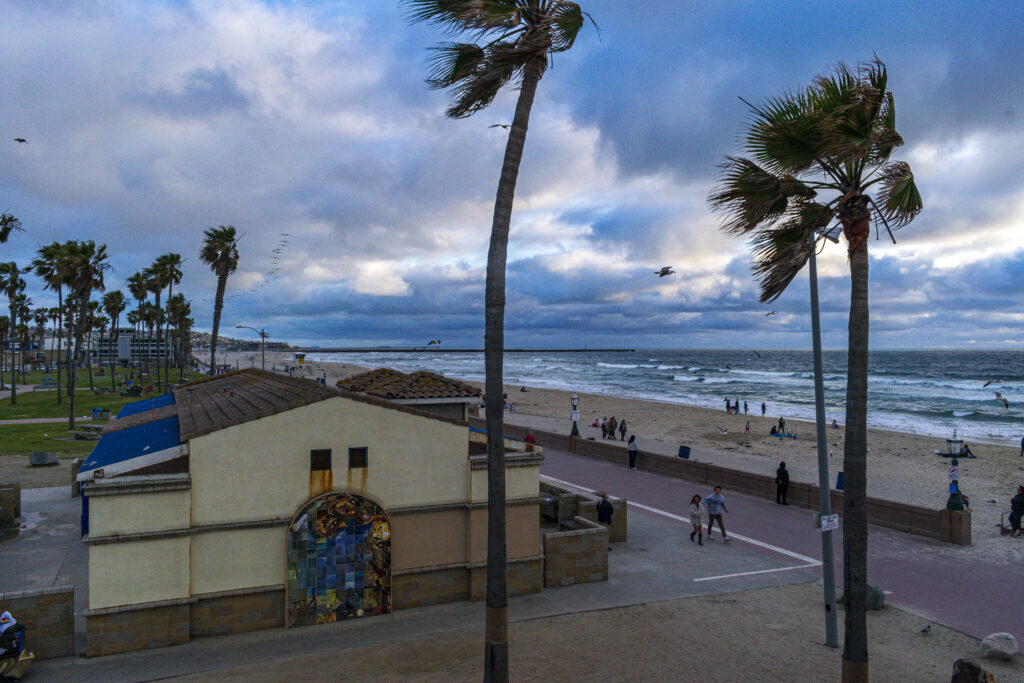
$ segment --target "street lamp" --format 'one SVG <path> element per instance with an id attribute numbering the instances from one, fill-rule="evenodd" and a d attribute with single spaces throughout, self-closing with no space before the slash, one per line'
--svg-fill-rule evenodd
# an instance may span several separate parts
<path id="1" fill-rule="evenodd" d="M 236 329 L 248 329 L 257 333 L 261 339 L 261 369 L 265 371 L 265 340 L 268 334 L 264 329 L 258 329 L 240 324 L 236 324 Z"/>
<path id="2" fill-rule="evenodd" d="M 578 411 L 579 397 L 574 391 L 570 397 L 572 408 L 571 416 L 572 422 L 572 429 L 570 437 L 579 437 L 580 433 L 578 429 L 578 421 L 579 415 Z"/>

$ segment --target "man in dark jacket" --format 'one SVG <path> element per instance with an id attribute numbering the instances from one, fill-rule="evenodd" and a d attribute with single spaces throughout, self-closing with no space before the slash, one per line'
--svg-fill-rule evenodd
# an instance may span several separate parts
<path id="1" fill-rule="evenodd" d="M 777 487 L 777 504 L 788 505 L 786 499 L 789 481 L 789 474 L 786 468 L 786 464 L 783 460 L 780 464 L 777 470 L 775 483 L 776 482 Z"/>
<path id="2" fill-rule="evenodd" d="M 1011 528 L 1015 537 L 1021 535 L 1021 521 L 1024 516 L 1024 486 L 1018 486 L 1017 493 L 1011 500 L 1011 509 L 1010 520 Z"/>

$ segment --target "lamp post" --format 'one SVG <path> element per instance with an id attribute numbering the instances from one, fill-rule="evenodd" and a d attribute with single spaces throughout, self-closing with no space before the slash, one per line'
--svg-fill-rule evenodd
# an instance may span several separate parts
<path id="1" fill-rule="evenodd" d="M 572 422 L 572 428 L 570 436 L 573 437 L 579 437 L 580 433 L 578 429 L 578 421 L 579 415 L 578 411 L 579 397 L 574 391 L 570 397 L 572 408 L 571 416 Z"/>
<path id="2" fill-rule="evenodd" d="M 252 327 L 236 324 L 236 329 L 248 329 L 257 333 L 261 339 L 261 369 L 265 371 L 265 340 L 268 334 L 264 329 L 257 329 Z"/>

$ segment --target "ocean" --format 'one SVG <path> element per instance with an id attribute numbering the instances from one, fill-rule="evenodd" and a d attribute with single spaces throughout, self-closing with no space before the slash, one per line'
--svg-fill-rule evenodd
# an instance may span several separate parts
<path id="1" fill-rule="evenodd" d="M 746 351 L 724 350 L 640 350 L 629 352 L 571 352 L 505 353 L 505 383 L 590 393 L 599 393 L 724 409 L 726 398 L 748 402 L 751 414 L 759 414 L 762 400 L 767 404 L 767 415 L 814 420 L 813 361 L 811 351 Z M 1024 432 L 1024 351 L 905 351 L 885 350 L 871 352 L 869 363 L 869 427 L 941 437 L 950 436 L 955 428 L 963 438 L 1019 444 Z M 359 353 L 308 353 L 307 359 L 390 367 L 407 372 L 426 370 L 457 378 L 484 380 L 484 353 L 391 352 Z M 823 355 L 826 419 L 844 422 L 846 351 L 825 351 Z M 995 399 L 997 390 L 1011 402 L 1008 408 Z M 584 401 L 580 406 L 581 418 L 591 419 Z M 1001 382 L 982 387 L 989 379 Z"/>

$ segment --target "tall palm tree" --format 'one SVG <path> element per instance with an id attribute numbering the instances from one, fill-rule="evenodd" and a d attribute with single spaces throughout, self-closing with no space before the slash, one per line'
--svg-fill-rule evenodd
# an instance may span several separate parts
<path id="1" fill-rule="evenodd" d="M 94 291 L 104 291 L 104 273 L 109 267 L 105 245 L 96 245 L 93 240 L 80 242 L 69 242 L 65 244 L 69 261 L 73 266 L 72 275 L 68 281 L 69 290 L 78 307 L 74 328 L 74 362 L 70 364 L 68 373 L 69 419 L 68 428 L 73 430 L 75 421 L 74 406 L 76 369 L 75 365 L 82 352 L 83 335 L 88 317 L 89 300 Z"/>
<path id="2" fill-rule="evenodd" d="M 164 263 L 158 258 L 151 266 L 143 271 L 147 278 L 148 289 L 154 295 L 156 338 L 156 384 L 159 389 L 161 380 L 160 376 L 161 356 L 166 349 L 161 352 L 163 311 L 161 304 L 161 293 L 167 286 L 167 271 Z"/>
<path id="3" fill-rule="evenodd" d="M 141 314 L 142 304 L 148 296 L 149 292 L 146 275 L 142 272 L 138 272 L 127 278 L 126 285 L 130 293 L 137 303 L 136 313 L 135 317 L 136 321 L 133 325 L 137 323 L 141 324 L 142 319 Z M 141 373 L 143 354 L 142 356 L 139 340 L 141 336 L 141 327 L 133 334 L 136 349 L 139 351 L 139 368 Z M 148 353 L 148 342 L 147 344 L 147 355 Z"/>
<path id="4" fill-rule="evenodd" d="M 217 277 L 212 336 L 210 348 L 210 374 L 216 374 L 216 364 L 215 355 L 226 284 L 228 276 L 236 270 L 239 259 L 237 244 L 241 236 L 236 236 L 236 229 L 232 226 L 220 226 L 216 228 L 211 227 L 204 231 L 204 242 L 200 254 L 200 259 L 210 267 Z"/>
<path id="5" fill-rule="evenodd" d="M 10 235 L 13 231 L 22 231 L 21 222 L 15 217 L 6 213 L 0 213 L 0 244 L 7 242 Z"/>
<path id="6" fill-rule="evenodd" d="M 3 378 L 3 361 L 6 354 L 6 346 L 10 332 L 10 320 L 8 316 L 4 315 L 0 315 L 0 387 L 6 388 Z M 12 382 L 13 380 L 13 368 L 12 370 Z"/>
<path id="7" fill-rule="evenodd" d="M 185 341 L 184 337 L 187 333 L 187 325 L 191 311 L 190 304 L 181 293 L 168 298 L 167 304 L 169 320 L 169 325 L 172 325 L 175 331 L 174 338 L 175 357 L 178 362 L 179 374 L 179 382 L 183 380 L 185 349 Z"/>
<path id="8" fill-rule="evenodd" d="M 107 346 L 109 352 L 111 373 L 112 388 L 116 388 L 116 360 L 118 352 L 117 349 L 119 338 L 119 321 L 121 313 L 125 310 L 126 304 L 123 293 L 119 290 L 115 290 L 104 294 L 103 301 L 103 308 L 111 322 L 111 331 L 114 338 Z"/>
<path id="9" fill-rule="evenodd" d="M 485 653 L 485 680 L 508 680 L 508 660 L 505 525 L 505 474 L 503 436 L 503 330 L 507 250 L 513 201 L 531 110 L 538 84 L 547 68 L 550 54 L 569 50 L 588 17 L 576 2 L 555 0 L 403 0 L 411 21 L 431 23 L 454 34 L 467 34 L 471 40 L 489 40 L 482 45 L 466 42 L 444 43 L 434 49 L 433 72 L 427 84 L 436 89 L 452 88 L 452 100 L 446 114 L 450 118 L 464 118 L 487 107 L 505 84 L 519 85 L 519 94 L 510 128 L 496 194 L 487 264 L 485 303 L 485 398 L 490 409 L 486 412 L 488 467 L 488 539 Z"/>
<path id="10" fill-rule="evenodd" d="M 70 275 L 67 271 L 68 265 L 63 245 L 58 242 L 54 242 L 49 245 L 40 248 L 37 252 L 37 256 L 30 264 L 36 276 L 40 277 L 45 283 L 44 288 L 56 291 L 58 295 L 57 318 L 55 329 L 55 335 L 57 339 L 56 357 L 57 377 L 57 400 L 58 404 L 62 403 L 61 358 L 61 353 L 64 325 L 63 314 L 64 310 L 63 289 L 65 281 Z"/>
<path id="11" fill-rule="evenodd" d="M 0 292 L 7 296 L 9 305 L 9 327 L 8 338 L 12 352 L 11 373 L 12 377 L 11 388 L 11 405 L 15 405 L 17 401 L 17 380 L 15 368 L 16 363 L 15 342 L 17 338 L 18 322 L 18 315 L 21 311 L 22 299 L 26 284 L 16 263 L 12 261 L 0 264 Z"/>
<path id="12" fill-rule="evenodd" d="M 91 299 L 88 303 L 88 311 L 85 320 L 85 326 L 86 340 L 85 344 L 86 354 L 86 360 L 88 371 L 90 390 L 95 390 L 93 374 L 92 355 L 92 345 L 93 331 L 99 328 L 98 322 L 99 302 Z"/>
<path id="13" fill-rule="evenodd" d="M 163 278 L 168 290 L 168 301 L 173 295 L 173 287 L 181 282 L 183 276 L 181 255 L 176 253 L 168 253 L 159 257 L 154 264 L 154 267 L 158 268 L 162 274 Z M 163 364 L 165 387 L 169 382 L 168 373 L 169 353 L 170 345 L 165 337 L 168 335 L 165 333 L 164 337 L 161 337 L 165 352 L 163 356 Z"/>
<path id="14" fill-rule="evenodd" d="M 33 322 L 35 322 L 39 341 L 39 350 L 45 350 L 45 325 L 49 318 L 49 308 L 37 308 L 32 315 Z"/>
<path id="15" fill-rule="evenodd" d="M 890 231 L 908 224 L 922 209 L 922 201 L 908 163 L 889 160 L 893 150 L 904 142 L 895 129 L 894 97 L 887 87 L 886 65 L 876 59 L 851 69 L 842 64 L 817 77 L 805 91 L 768 99 L 758 106 L 750 105 L 751 117 L 742 138 L 748 157 L 727 157 L 719 185 L 709 196 L 710 205 L 724 214 L 722 231 L 750 237 L 756 260 L 754 271 L 760 282 L 762 303 L 778 298 L 826 236 L 839 231 L 846 237 L 851 281 L 849 322 L 843 514 L 844 586 L 846 599 L 843 681 L 868 681 L 866 609 L 867 554 L 866 481 L 866 430 L 868 351 L 868 240 L 873 219 Z"/>

